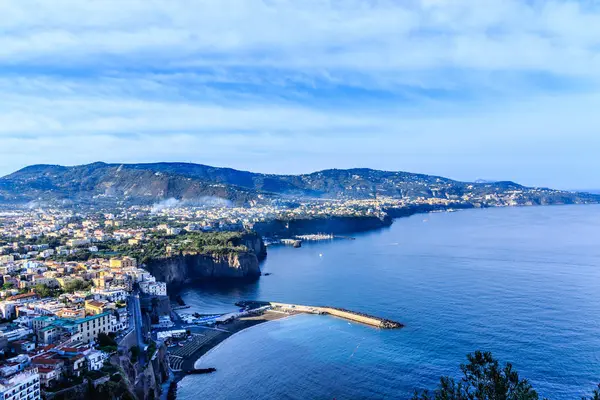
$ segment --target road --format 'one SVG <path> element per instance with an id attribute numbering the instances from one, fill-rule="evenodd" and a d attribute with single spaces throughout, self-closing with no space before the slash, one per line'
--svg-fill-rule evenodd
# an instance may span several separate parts
<path id="1" fill-rule="evenodd" d="M 133 321 L 135 330 L 137 345 L 140 349 L 140 363 L 143 367 L 146 362 L 146 353 L 145 351 L 147 346 L 144 341 L 143 332 L 143 328 L 142 315 L 140 303 L 139 294 L 137 290 L 130 295 L 130 299 L 132 306 Z"/>

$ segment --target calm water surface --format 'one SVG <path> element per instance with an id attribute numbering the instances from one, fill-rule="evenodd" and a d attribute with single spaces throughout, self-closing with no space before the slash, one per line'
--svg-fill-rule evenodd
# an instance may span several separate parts
<path id="1" fill-rule="evenodd" d="M 304 245 L 300 249 L 273 247 L 261 269 L 272 274 L 255 283 L 231 285 L 199 285 L 185 289 L 182 295 L 185 301 L 199 312 L 219 312 L 236 309 L 231 305 L 242 298 L 345 307 L 397 320 L 407 324 L 403 330 L 383 331 L 329 317 L 299 316 L 258 326 L 232 337 L 201 359 L 199 364 L 218 368 L 212 375 L 186 377 L 179 385 L 178 399 L 358 399 L 409 398 L 415 388 L 434 387 L 440 375 L 457 375 L 467 353 L 479 349 L 492 351 L 498 359 L 512 362 L 523 376 L 531 380 L 539 393 L 552 399 L 575 399 L 591 391 L 600 379 L 600 206 L 558 206 L 545 207 L 491 209 L 420 215 L 398 220 L 388 229 L 357 235 L 355 240 L 338 240 Z"/>

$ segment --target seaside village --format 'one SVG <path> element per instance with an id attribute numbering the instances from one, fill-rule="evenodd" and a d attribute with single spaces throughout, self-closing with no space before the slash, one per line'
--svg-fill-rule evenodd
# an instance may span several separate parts
<path id="1" fill-rule="evenodd" d="M 167 222 L 145 223 L 153 217 L 161 218 L 171 213 L 170 209 L 157 212 L 135 207 L 114 212 L 97 212 L 85 215 L 59 209 L 0 210 L 0 367 L 0 400 L 36 400 L 42 398 L 65 398 L 57 395 L 89 383 L 99 390 L 117 375 L 127 376 L 134 391 L 144 387 L 143 375 L 162 349 L 168 348 L 167 355 L 159 354 L 172 373 L 182 371 L 182 363 L 210 340 L 223 332 L 216 329 L 202 335 L 193 330 L 199 325 L 210 326 L 231 321 L 245 313 L 241 312 L 211 316 L 189 315 L 181 312 L 189 306 L 170 302 L 165 283 L 158 281 L 133 258 L 108 251 L 106 243 L 134 246 L 143 245 L 150 234 L 177 235 L 182 231 L 239 229 L 240 219 L 232 218 L 231 210 L 218 220 L 214 211 L 181 211 L 186 217 L 168 218 Z"/>
<path id="2" fill-rule="evenodd" d="M 0 275 L 2 279 L 0 293 L 0 400 L 39 400 L 43 395 L 79 384 L 86 378 L 96 385 L 106 382 L 111 374 L 104 373 L 111 357 L 118 355 L 117 348 L 127 337 L 142 338 L 143 344 L 130 339 L 131 347 L 139 346 L 140 351 L 156 351 L 156 346 L 148 332 L 148 328 L 165 329 L 173 326 L 165 283 L 159 282 L 149 273 L 137 265 L 136 259 L 128 257 L 93 257 L 86 261 L 57 261 L 56 256 L 67 256 L 81 250 L 82 245 L 91 250 L 95 250 L 94 242 L 104 241 L 109 233 L 97 223 L 85 220 L 70 224 L 67 213 L 14 213 L 4 214 L 4 224 L 0 226 L 0 237 L 18 238 L 12 243 L 0 247 Z M 110 234 L 112 239 L 121 234 L 120 240 L 139 240 L 138 232 L 113 230 Z M 46 243 L 28 244 L 34 239 L 51 242 L 54 237 L 69 237 L 65 245 L 55 246 Z M 108 218 L 104 225 L 111 228 L 120 223 Z M 159 308 L 166 304 L 160 312 L 150 310 Z M 162 333 L 162 340 L 170 336 Z M 147 307 L 142 314 L 141 307 Z"/>
<path id="3" fill-rule="evenodd" d="M 101 370 L 108 359 L 116 350 L 115 343 L 135 328 L 133 304 L 130 297 L 138 292 L 152 296 L 166 296 L 166 285 L 155 280 L 147 271 L 137 267 L 136 260 L 131 258 L 95 259 L 85 262 L 43 262 L 28 259 L 16 261 L 10 256 L 0 256 L 0 269 L 3 279 L 3 289 L 0 293 L 0 316 L 4 322 L 0 324 L 0 355 L 5 358 L 0 367 L 0 398 L 5 400 L 40 399 L 41 389 L 61 388 L 61 382 L 76 381 L 85 373 Z M 169 316 L 163 317 L 158 322 L 158 326 L 172 326 Z M 47 293 L 35 288 L 43 287 Z"/>
<path id="4" fill-rule="evenodd" d="M 231 321 L 254 312 L 253 310 L 221 315 L 189 315 L 177 310 L 187 308 L 185 304 L 172 305 L 168 297 L 166 283 L 158 281 L 133 258 L 111 250 L 106 244 L 144 247 L 148 236 L 177 235 L 184 231 L 217 231 L 243 229 L 250 224 L 271 219 L 289 211 L 273 206 L 248 208 L 196 209 L 184 207 L 132 207 L 113 212 L 96 211 L 85 215 L 60 209 L 28 209 L 0 211 L 0 395 L 0 400 L 33 400 L 56 397 L 56 393 L 87 383 L 99 388 L 115 375 L 115 369 L 136 365 L 128 374 L 135 377 L 137 386 L 141 368 L 155 360 L 160 349 L 169 348 L 166 358 L 169 371 L 181 371 L 183 362 L 221 332 L 217 329 L 205 334 L 194 334 L 194 326 L 218 324 Z M 348 202 L 337 204 L 323 203 L 298 207 L 293 216 L 326 214 L 333 215 L 369 215 L 377 212 L 377 204 Z"/>

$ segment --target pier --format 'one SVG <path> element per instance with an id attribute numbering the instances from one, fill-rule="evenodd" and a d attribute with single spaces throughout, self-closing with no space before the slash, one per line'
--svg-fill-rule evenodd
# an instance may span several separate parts
<path id="1" fill-rule="evenodd" d="M 319 234 L 314 234 L 298 235 L 294 236 L 298 239 L 305 241 L 317 241 L 330 240 L 334 239 L 334 235 L 330 234 L 329 234 L 317 233 Z"/>
<path id="2" fill-rule="evenodd" d="M 312 306 L 272 302 L 267 303 L 276 311 L 292 312 L 297 313 L 304 313 L 335 316 L 343 319 L 383 329 L 395 329 L 402 328 L 404 325 L 398 322 L 358 312 L 335 307 L 325 306 Z"/>

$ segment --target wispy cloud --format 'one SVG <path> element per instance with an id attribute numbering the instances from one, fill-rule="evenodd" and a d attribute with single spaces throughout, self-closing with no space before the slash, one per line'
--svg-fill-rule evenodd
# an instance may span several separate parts
<path id="1" fill-rule="evenodd" d="M 0 0 L 0 171 L 0 175 L 29 163 L 44 162 L 71 164 L 97 160 L 120 161 L 183 160 L 281 172 L 295 172 L 328 167 L 370 166 L 391 169 L 410 169 L 467 179 L 481 177 L 517 179 L 526 183 L 565 186 L 578 185 L 549 172 L 553 165 L 579 177 L 582 186 L 600 185 L 588 172 L 589 168 L 598 168 L 592 150 L 600 121 L 594 111 L 600 104 L 600 8 L 595 2 L 559 0 L 445 0 L 373 1 L 277 0 L 69 1 Z"/>

